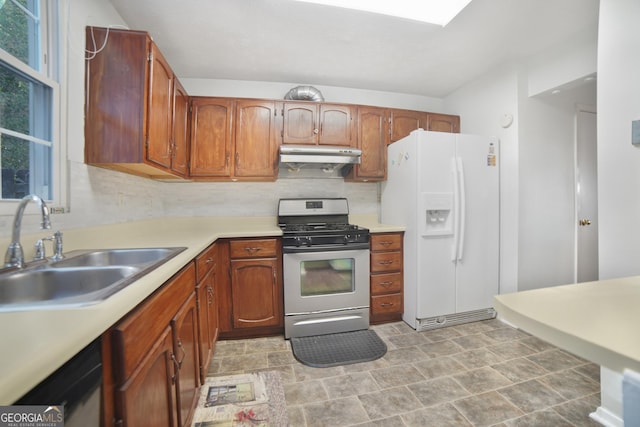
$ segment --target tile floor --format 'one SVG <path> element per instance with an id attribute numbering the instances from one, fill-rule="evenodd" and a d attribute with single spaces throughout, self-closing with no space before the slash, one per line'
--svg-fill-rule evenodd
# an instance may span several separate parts
<path id="1" fill-rule="evenodd" d="M 402 322 L 372 326 L 388 347 L 387 355 L 375 361 L 330 368 L 312 368 L 301 364 L 294 359 L 288 342 L 282 336 L 254 339 L 219 341 L 210 366 L 210 376 L 262 370 L 275 370 L 280 372 L 283 381 L 290 425 L 294 427 L 399 426 L 498 426 L 502 427 L 521 426 L 599 426 L 588 416 L 600 403 L 599 367 L 494 319 L 418 333 Z"/>

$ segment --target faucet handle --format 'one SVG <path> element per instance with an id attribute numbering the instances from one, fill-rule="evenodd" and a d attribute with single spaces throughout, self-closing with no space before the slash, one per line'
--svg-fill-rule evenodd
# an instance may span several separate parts
<path id="1" fill-rule="evenodd" d="M 63 242 L 62 237 L 63 233 L 60 231 L 56 231 L 53 236 L 54 246 L 54 255 L 52 256 L 52 260 L 54 261 L 58 261 L 64 259 L 65 257 L 63 253 Z"/>
<path id="2" fill-rule="evenodd" d="M 38 239 L 35 245 L 35 254 L 33 260 L 36 261 L 44 259 L 46 258 L 45 251 L 44 240 L 48 239 L 46 238 L 42 239 Z"/>
<path id="3" fill-rule="evenodd" d="M 46 258 L 46 254 L 44 242 L 47 241 L 52 241 L 53 243 L 54 254 L 51 258 L 52 261 L 59 261 L 65 258 L 63 254 L 63 247 L 62 234 L 59 230 L 51 236 L 44 237 L 38 240 L 35 245 L 35 250 L 34 261 L 42 260 Z"/>

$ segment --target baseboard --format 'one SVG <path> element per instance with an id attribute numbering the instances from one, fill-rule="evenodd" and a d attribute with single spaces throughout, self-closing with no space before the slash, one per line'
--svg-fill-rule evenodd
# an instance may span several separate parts
<path id="1" fill-rule="evenodd" d="M 594 420 L 604 426 L 609 427 L 624 427 L 624 421 L 612 412 L 601 406 L 599 406 L 596 411 L 590 414 L 590 418 Z"/>
<path id="2" fill-rule="evenodd" d="M 458 313 L 422 319 L 418 319 L 416 330 L 421 331 L 440 328 L 450 326 L 495 318 L 497 312 L 492 308 Z"/>

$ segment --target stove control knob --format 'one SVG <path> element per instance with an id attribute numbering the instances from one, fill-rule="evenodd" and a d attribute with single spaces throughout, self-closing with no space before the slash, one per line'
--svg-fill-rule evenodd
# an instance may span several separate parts
<path id="1" fill-rule="evenodd" d="M 295 244 L 297 247 L 301 246 L 302 242 L 301 238 L 299 237 L 295 237 L 294 240 Z"/>
<path id="2" fill-rule="evenodd" d="M 312 237 L 308 236 L 306 237 L 307 245 L 308 246 L 312 246 Z"/>
<path id="3" fill-rule="evenodd" d="M 346 233 L 343 237 L 343 240 L 345 244 L 350 242 L 351 240 L 351 235 L 347 234 Z"/>

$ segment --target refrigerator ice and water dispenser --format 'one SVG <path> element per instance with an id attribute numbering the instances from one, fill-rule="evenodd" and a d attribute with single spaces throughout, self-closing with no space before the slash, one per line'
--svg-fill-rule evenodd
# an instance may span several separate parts
<path id="1" fill-rule="evenodd" d="M 423 219 L 422 236 L 440 236 L 453 234 L 453 193 L 422 193 L 422 211 Z"/>

